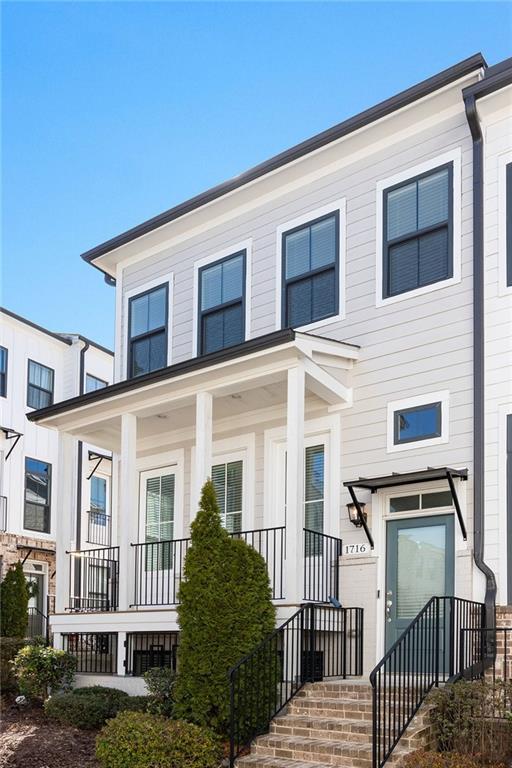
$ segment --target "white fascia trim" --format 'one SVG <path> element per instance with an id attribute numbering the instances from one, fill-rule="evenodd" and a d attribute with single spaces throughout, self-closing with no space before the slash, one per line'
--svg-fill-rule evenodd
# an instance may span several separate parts
<path id="1" fill-rule="evenodd" d="M 339 244 L 339 314 L 294 329 L 298 331 L 307 332 L 339 322 L 345 319 L 345 303 L 346 239 L 346 198 L 341 198 L 314 210 L 306 212 L 300 216 L 279 225 L 276 230 L 276 270 L 275 303 L 276 312 L 275 319 L 275 326 L 276 330 L 282 329 L 282 237 L 285 232 L 308 223 L 329 214 L 339 212 L 339 230 L 338 234 Z"/>
<path id="2" fill-rule="evenodd" d="M 119 361 L 120 374 L 122 380 L 128 378 L 128 319 L 129 315 L 128 308 L 130 299 L 148 291 L 161 285 L 168 284 L 168 305 L 167 350 L 167 366 L 172 364 L 173 322 L 173 313 L 174 303 L 173 299 L 174 281 L 174 276 L 173 271 L 165 274 L 125 292 L 123 296 L 123 308 L 122 312 L 124 320 L 124 327 L 121 322 L 117 331 L 120 337 L 122 332 L 121 346 L 122 352 L 122 365 Z"/>
<path id="3" fill-rule="evenodd" d="M 439 391 L 387 403 L 387 452 L 391 453 L 424 448 L 435 445 L 446 443 L 449 441 L 449 390 Z M 412 408 L 429 404 L 435 402 L 441 402 L 441 436 L 437 437 L 400 444 L 394 444 L 394 413 L 398 410 Z"/>
<path id="4" fill-rule="evenodd" d="M 498 156 L 497 160 L 498 170 L 498 284 L 498 295 L 503 296 L 512 294 L 512 285 L 507 287 L 507 238 L 506 234 L 507 228 L 507 201 L 506 178 L 506 168 L 509 163 L 512 163 L 512 150 Z"/>
<path id="5" fill-rule="evenodd" d="M 194 262 L 193 291 L 192 357 L 196 357 L 198 353 L 198 334 L 199 270 L 203 267 L 221 260 L 242 251 L 246 251 L 246 260 L 245 271 L 246 275 L 245 286 L 245 340 L 250 339 L 251 319 L 251 311 L 252 297 L 251 293 L 252 277 L 252 255 L 253 239 L 249 238 L 230 246 Z"/>
<path id="6" fill-rule="evenodd" d="M 462 151 L 461 146 L 453 150 L 434 157 L 427 161 L 420 164 L 406 169 L 392 176 L 378 181 L 376 185 L 376 241 L 375 245 L 376 261 L 376 280 L 375 287 L 377 307 L 383 307 L 413 298 L 459 283 L 461 279 L 461 206 L 462 192 L 461 173 Z M 453 238 L 453 277 L 394 296 L 386 298 L 382 297 L 383 275 L 383 194 L 386 189 L 450 162 L 453 162 L 453 220 L 452 224 Z"/>

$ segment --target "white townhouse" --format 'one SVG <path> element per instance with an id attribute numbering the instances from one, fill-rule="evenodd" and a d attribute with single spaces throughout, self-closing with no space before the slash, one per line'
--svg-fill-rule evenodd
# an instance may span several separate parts
<path id="1" fill-rule="evenodd" d="M 304 603 L 353 607 L 351 636 L 360 643 L 358 669 L 367 675 L 433 595 L 484 603 L 489 625 L 496 605 L 512 603 L 512 98 L 512 59 L 490 68 L 479 53 L 312 138 L 88 251 L 82 257 L 116 285 L 115 383 L 29 413 L 29 421 L 59 431 L 59 464 L 56 615 L 51 618 L 57 644 L 79 654 L 79 671 L 118 676 L 114 684 L 136 691 L 139 677 L 148 665 L 174 664 L 179 635 L 176 607 L 191 525 L 204 479 L 214 479 L 225 528 L 253 544 L 267 560 L 279 625 Z M 73 458 L 77 439 L 112 456 L 112 540 L 93 551 L 75 536 Z"/>
<path id="2" fill-rule="evenodd" d="M 26 577 L 37 584 L 37 590 L 29 605 L 29 634 L 45 635 L 48 612 L 52 610 L 56 579 L 55 544 L 59 522 L 57 491 L 61 469 L 58 456 L 58 433 L 27 420 L 26 415 L 81 393 L 94 391 L 113 383 L 113 353 L 85 337 L 75 334 L 54 333 L 4 308 L 0 308 L 0 580 L 14 563 L 21 561 Z M 73 539 L 87 547 L 92 535 L 104 529 L 94 523 L 110 520 L 110 459 L 88 480 L 98 449 L 77 443 L 73 447 L 72 468 L 74 491 L 68 499 L 68 513 L 73 530 Z"/>

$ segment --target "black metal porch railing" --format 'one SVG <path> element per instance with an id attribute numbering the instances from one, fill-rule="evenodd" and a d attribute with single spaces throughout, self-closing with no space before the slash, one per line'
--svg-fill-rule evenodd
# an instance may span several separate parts
<path id="1" fill-rule="evenodd" d="M 0 498 L 0 532 L 7 532 L 7 497 L 2 495 Z"/>
<path id="2" fill-rule="evenodd" d="M 28 610 L 27 637 L 33 638 L 36 637 L 47 637 L 47 616 L 40 610 L 37 607 L 29 606 Z"/>
<path id="3" fill-rule="evenodd" d="M 512 656 L 512 627 L 493 627 L 491 628 L 463 628 L 460 632 L 460 659 L 458 671 L 458 677 L 469 680 L 485 679 L 495 684 L 503 684 L 500 689 L 496 688 L 495 697 L 497 706 L 502 710 L 507 706 L 509 711 L 512 709 Z"/>
<path id="4" fill-rule="evenodd" d="M 342 553 L 342 540 L 322 533 L 304 528 L 304 582 L 303 586 L 304 600 L 323 603 L 327 603 L 331 597 L 339 600 L 339 559 Z"/>
<path id="5" fill-rule="evenodd" d="M 267 565 L 273 600 L 284 599 L 284 571 L 285 549 L 285 526 L 276 527 L 260 529 L 231 533 L 232 537 L 242 539 L 256 550 L 264 559 Z"/>
<path id="6" fill-rule="evenodd" d="M 118 607 L 119 579 L 119 546 L 70 552 L 70 587 L 69 610 L 76 611 L 93 612 L 116 611 Z"/>
<path id="7" fill-rule="evenodd" d="M 67 633 L 62 635 L 63 649 L 73 655 L 77 661 L 77 673 L 112 674 L 117 674 L 118 633 L 83 633 Z"/>
<path id="8" fill-rule="evenodd" d="M 183 580 L 185 559 L 191 541 L 189 538 L 132 544 L 135 556 L 135 583 L 134 606 L 174 605 L 178 603 L 179 589 Z"/>
<path id="9" fill-rule="evenodd" d="M 95 544 L 110 547 L 112 542 L 111 529 L 112 522 L 111 515 L 93 510 L 88 510 L 87 513 L 88 518 L 87 533 L 87 543 Z"/>
<path id="10" fill-rule="evenodd" d="M 329 606 L 319 606 L 311 603 L 303 606 L 278 628 L 268 636 L 251 652 L 239 661 L 230 671 L 230 767 L 234 766 L 235 759 L 256 736 L 267 731 L 271 721 L 275 716 L 307 682 L 329 677 L 344 677 L 362 674 L 363 624 L 363 610 L 359 608 L 336 608 Z"/>
<path id="11" fill-rule="evenodd" d="M 431 689 L 454 678 L 464 664 L 464 648 L 460 645 L 461 630 L 466 628 L 479 629 L 485 627 L 485 606 L 481 603 L 450 597 L 432 597 L 412 622 L 396 641 L 371 673 L 370 680 L 373 690 L 373 768 L 381 768 L 387 761 L 399 740 Z"/>
<path id="12" fill-rule="evenodd" d="M 128 634 L 125 644 L 126 652 L 124 666 L 127 675 L 142 676 L 148 669 L 157 667 L 161 668 L 168 667 L 175 671 L 177 664 L 177 652 L 179 641 L 179 632 L 168 632 L 148 633 L 138 632 Z"/>

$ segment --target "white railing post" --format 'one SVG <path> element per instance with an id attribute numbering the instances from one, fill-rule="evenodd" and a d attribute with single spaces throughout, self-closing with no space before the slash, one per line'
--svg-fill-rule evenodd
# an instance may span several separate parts
<path id="1" fill-rule="evenodd" d="M 305 374 L 303 366 L 299 365 L 288 370 L 287 383 L 287 417 L 286 432 L 287 450 L 286 473 L 286 527 L 285 598 L 288 603 L 300 604 L 303 600 L 304 546 L 303 540 L 304 500 L 304 436 L 305 404 Z"/>
<path id="2" fill-rule="evenodd" d="M 201 493 L 201 489 L 204 483 L 211 474 L 212 458 L 212 434 L 213 426 L 212 422 L 213 400 L 211 393 L 207 392 L 199 392 L 196 396 L 195 465 L 192 469 L 193 485 L 191 496 L 191 501 L 190 520 L 192 521 L 196 515 Z"/>
<path id="3" fill-rule="evenodd" d="M 139 495 L 136 459 L 137 427 L 137 419 L 135 415 L 128 413 L 123 413 L 121 419 L 121 445 L 118 496 L 119 503 L 118 510 L 119 572 L 119 597 L 118 610 L 125 612 L 133 602 L 135 578 L 134 567 L 134 557 L 132 543 L 138 542 L 138 499 Z"/>

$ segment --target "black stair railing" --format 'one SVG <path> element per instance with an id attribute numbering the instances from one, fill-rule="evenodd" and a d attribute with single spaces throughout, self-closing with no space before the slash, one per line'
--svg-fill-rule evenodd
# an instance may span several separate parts
<path id="1" fill-rule="evenodd" d="M 370 675 L 373 701 L 373 768 L 380 768 L 386 763 L 409 724 L 432 688 L 456 678 L 464 661 L 460 642 L 461 630 L 465 628 L 482 628 L 485 624 L 485 606 L 481 603 L 453 597 L 432 597 L 412 622 L 391 647 Z"/>
<path id="2" fill-rule="evenodd" d="M 245 747 L 258 735 L 267 731 L 271 720 L 298 692 L 306 682 L 321 680 L 325 677 L 348 677 L 362 674 L 363 660 L 363 608 L 338 608 L 310 603 L 303 606 L 232 668 L 229 673 L 230 695 L 230 767 Z"/>

